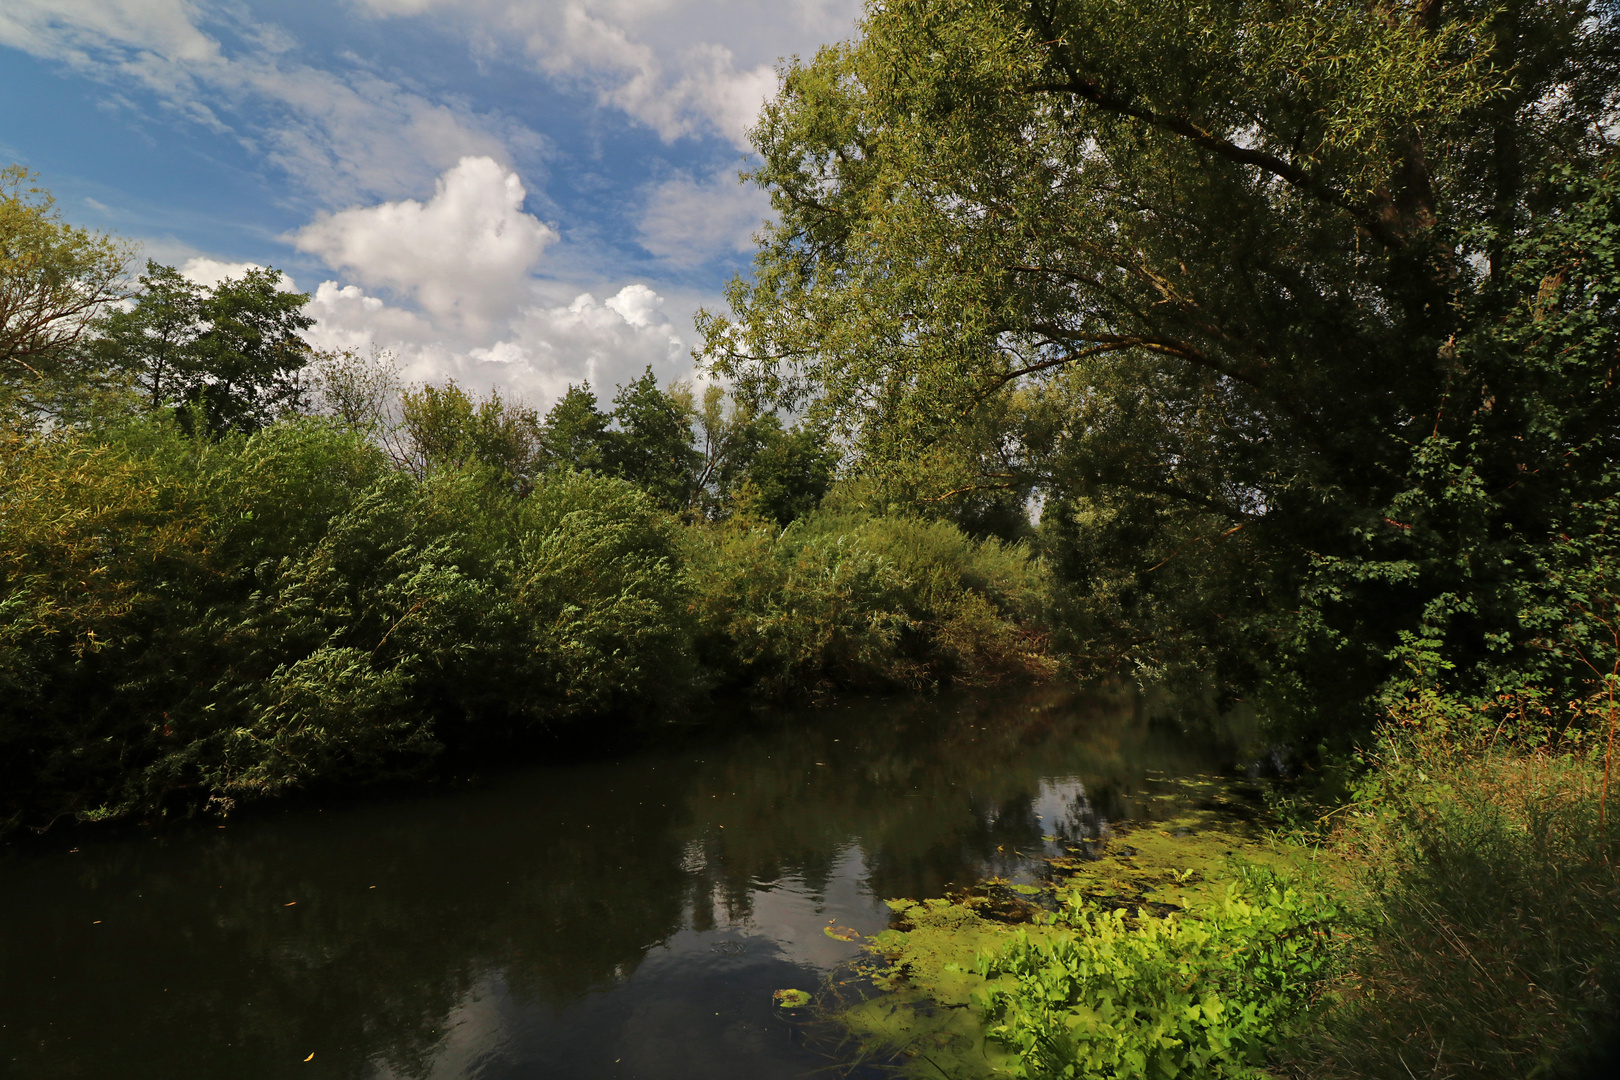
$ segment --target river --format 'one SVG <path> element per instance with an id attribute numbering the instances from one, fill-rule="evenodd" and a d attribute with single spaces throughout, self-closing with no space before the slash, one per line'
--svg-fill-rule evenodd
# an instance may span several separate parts
<path id="1" fill-rule="evenodd" d="M 839 1048 L 823 1029 L 773 1004 L 774 989 L 819 990 L 859 948 L 842 928 L 871 934 L 887 924 L 886 897 L 928 897 L 994 873 L 1019 879 L 1054 838 L 1092 836 L 1105 822 L 1172 814 L 1171 778 L 1216 770 L 1231 756 L 1223 747 L 1156 721 L 1134 693 L 1051 688 L 877 700 L 776 714 L 720 736 L 690 737 L 615 760 L 516 768 L 458 788 L 253 814 L 228 822 L 101 835 L 81 830 L 53 847 L 28 844 L 0 856 L 0 1073 L 28 1079 L 322 1078 L 768 1080 L 804 1077 L 837 1061 Z"/>

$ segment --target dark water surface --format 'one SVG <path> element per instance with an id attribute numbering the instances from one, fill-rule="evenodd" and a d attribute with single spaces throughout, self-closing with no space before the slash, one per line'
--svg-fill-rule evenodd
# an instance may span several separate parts
<path id="1" fill-rule="evenodd" d="M 859 947 L 824 933 L 829 923 L 871 934 L 886 925 L 885 897 L 934 895 L 992 873 L 1019 875 L 1049 835 L 1093 835 L 1100 821 L 1168 814 L 1162 779 L 1219 768 L 1222 749 L 1151 722 L 1132 695 L 1050 689 L 869 702 L 781 716 L 748 731 L 615 761 L 522 769 L 469 789 L 341 807 L 305 808 L 233 823 L 109 838 L 75 836 L 78 851 L 15 850 L 0 857 L 0 1074 L 30 1078 L 549 1078 L 756 1080 L 802 1077 L 833 1064 L 836 1047 L 772 1005 L 775 988 L 817 989 Z"/>

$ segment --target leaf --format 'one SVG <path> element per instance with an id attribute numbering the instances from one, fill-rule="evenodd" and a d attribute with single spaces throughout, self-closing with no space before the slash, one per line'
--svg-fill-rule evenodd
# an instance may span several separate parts
<path id="1" fill-rule="evenodd" d="M 773 992 L 773 998 L 777 1006 L 783 1008 L 796 1008 L 806 1006 L 811 1002 L 812 998 L 811 994 L 805 991 L 796 989 L 780 989 Z"/>

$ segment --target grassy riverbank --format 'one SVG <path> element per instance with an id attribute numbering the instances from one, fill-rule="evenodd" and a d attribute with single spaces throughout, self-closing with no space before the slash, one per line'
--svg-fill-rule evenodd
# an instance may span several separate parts
<path id="1" fill-rule="evenodd" d="M 1342 973 L 1319 1018 L 1282 1060 L 1294 1075 L 1332 1078 L 1417 1076 L 1438 1077 L 1611 1076 L 1620 988 L 1620 829 L 1606 793 L 1606 731 L 1594 723 L 1581 738 L 1582 706 L 1563 711 L 1565 738 L 1550 737 L 1522 700 L 1509 699 L 1470 713 L 1433 702 L 1399 713 L 1389 724 L 1326 836 L 1328 845 L 1356 868 L 1359 885 Z"/>
<path id="2" fill-rule="evenodd" d="M 1359 769 L 1315 787 L 1341 793 L 1309 815 L 1289 800 L 1295 824 L 1205 797 L 1200 810 L 1127 826 L 1109 841 L 1051 859 L 1038 887 L 993 882 L 951 898 L 893 901 L 894 927 L 871 942 L 875 996 L 852 1004 L 841 1015 L 864 1055 L 901 1057 L 918 1076 L 1131 1077 L 1281 1076 L 1349 1078 L 1595 1076 L 1614 1025 L 1620 970 L 1620 833 L 1604 805 L 1604 743 L 1527 744 L 1488 710 L 1462 724 L 1444 722 L 1432 703 L 1393 718 Z"/>

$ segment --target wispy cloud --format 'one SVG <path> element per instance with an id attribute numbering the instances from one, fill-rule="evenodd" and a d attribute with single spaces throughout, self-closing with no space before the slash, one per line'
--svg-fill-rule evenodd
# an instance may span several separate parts
<path id="1" fill-rule="evenodd" d="M 530 61 L 547 76 L 592 90 L 600 104 L 620 110 L 670 142 L 691 135 L 717 134 L 746 150 L 746 132 L 756 120 L 761 105 L 776 88 L 775 63 L 784 55 L 810 51 L 825 41 L 848 36 L 861 9 L 860 0 L 804 0 L 786 3 L 765 0 L 472 0 L 356 0 L 377 17 L 407 17 L 454 11 L 456 24 L 477 48 L 499 51 L 501 41 L 519 40 Z"/>
<path id="2" fill-rule="evenodd" d="M 113 98 L 134 87 L 153 95 L 163 109 L 215 132 L 232 135 L 297 186 L 324 200 L 346 201 L 365 196 L 395 196 L 415 191 L 465 155 L 480 155 L 509 162 L 511 150 L 534 151 L 544 145 L 543 137 L 506 116 L 477 112 L 458 102 L 438 102 L 363 69 L 329 70 L 297 61 L 292 40 L 275 26 L 237 17 L 226 27 L 239 45 L 228 49 L 197 5 L 180 0 L 7 0 L 0 8 L 0 43 L 61 64 L 108 85 Z"/>
<path id="3" fill-rule="evenodd" d="M 753 236 L 769 214 L 768 196 L 756 187 L 738 182 L 738 169 L 728 166 L 701 180 L 683 173 L 654 185 L 646 191 L 646 202 L 638 229 L 640 242 L 645 249 L 677 267 L 698 266 L 716 257 L 742 253 L 753 249 Z"/>

